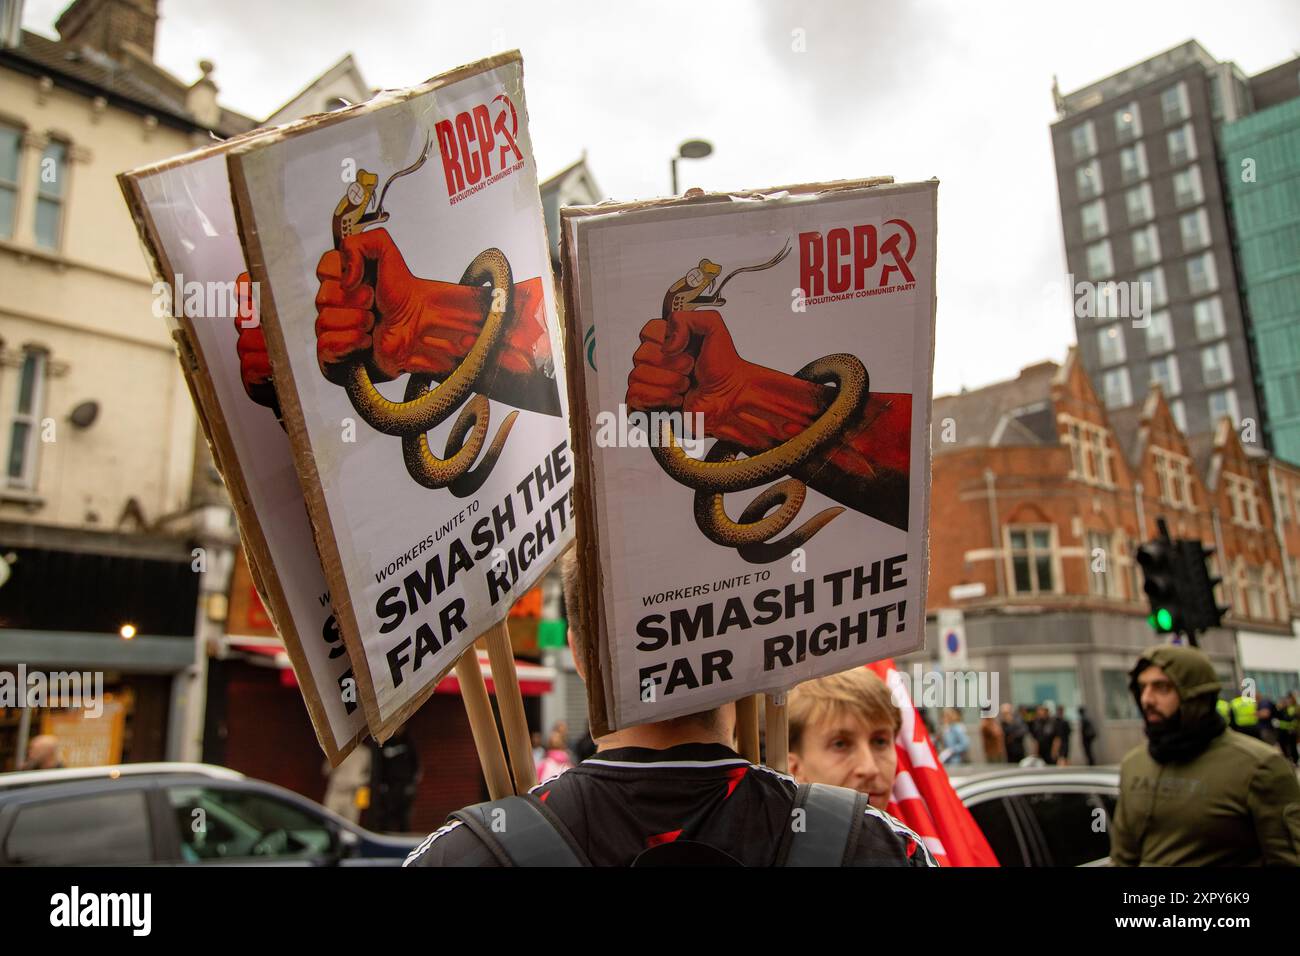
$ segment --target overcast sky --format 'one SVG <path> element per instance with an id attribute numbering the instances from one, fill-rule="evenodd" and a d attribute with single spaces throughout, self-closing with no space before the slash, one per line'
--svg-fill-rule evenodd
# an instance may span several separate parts
<path id="1" fill-rule="evenodd" d="M 600 189 L 613 198 L 637 199 L 669 192 L 669 159 L 684 138 L 706 138 L 716 146 L 713 156 L 681 165 L 682 185 L 719 190 L 887 174 L 902 182 L 937 177 L 940 182 L 935 392 L 941 394 L 1013 376 L 1027 363 L 1063 357 L 1075 334 L 1066 303 L 1047 291 L 1063 281 L 1064 255 L 1048 125 L 1056 118 L 1050 93 L 1053 73 L 1066 93 L 1191 38 L 1252 74 L 1300 53 L 1300 3 L 1295 0 L 1089 0 L 1083 3 L 938 0 L 714 2 L 484 2 L 461 4 L 391 0 L 162 0 L 156 56 L 161 65 L 188 81 L 198 79 L 197 61 L 211 58 L 224 105 L 263 118 L 349 51 L 372 87 L 402 87 L 486 55 L 516 47 L 524 54 L 530 125 L 542 177 L 559 170 L 585 151 Z M 67 0 L 27 0 L 23 26 L 49 35 Z"/>

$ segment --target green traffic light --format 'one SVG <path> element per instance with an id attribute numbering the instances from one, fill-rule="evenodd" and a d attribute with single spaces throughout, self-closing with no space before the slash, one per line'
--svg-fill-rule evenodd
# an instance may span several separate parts
<path id="1" fill-rule="evenodd" d="M 1156 611 L 1155 620 L 1160 631 L 1169 632 L 1172 628 L 1172 615 L 1168 609 L 1161 608 Z"/>

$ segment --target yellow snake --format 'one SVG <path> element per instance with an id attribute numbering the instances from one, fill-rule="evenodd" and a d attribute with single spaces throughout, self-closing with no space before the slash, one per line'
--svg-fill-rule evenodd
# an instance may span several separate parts
<path id="1" fill-rule="evenodd" d="M 868 373 L 858 357 L 841 352 L 812 361 L 797 373 L 798 378 L 836 386 L 836 395 L 824 412 L 804 431 L 772 449 L 738 460 L 741 449 L 732 443 L 717 439 L 703 460 L 691 458 L 678 442 L 670 420 L 663 420 L 657 445 L 651 445 L 655 458 L 671 478 L 695 490 L 694 513 L 700 531 L 717 544 L 736 548 L 742 557 L 756 564 L 777 560 L 801 546 L 845 509 L 839 506 L 823 510 L 782 540 L 770 541 L 793 521 L 804 501 L 807 486 L 797 478 L 789 478 L 764 491 L 745 508 L 737 522 L 726 515 L 723 494 L 750 489 L 792 472 L 835 440 L 868 396 Z"/>
<path id="2" fill-rule="evenodd" d="M 750 489 L 792 472 L 830 445 L 864 404 L 869 392 L 869 378 L 863 362 L 851 354 L 837 353 L 815 360 L 796 373 L 799 378 L 836 387 L 835 398 L 816 420 L 798 435 L 767 451 L 740 459 L 741 447 L 718 438 L 702 460 L 690 457 L 679 444 L 669 419 L 663 420 L 657 442 L 651 442 L 651 451 L 668 476 L 695 490 L 694 513 L 698 527 L 709 540 L 734 549 L 750 563 L 766 563 L 780 559 L 804 544 L 845 509 L 837 506 L 823 510 L 781 540 L 771 541 L 795 519 L 806 497 L 806 484 L 793 476 L 766 489 L 745 508 L 737 522 L 728 516 L 723 497 L 726 493 Z M 670 287 L 663 301 L 662 318 L 669 321 L 673 312 L 722 306 L 721 288 L 738 273 L 764 270 L 780 263 L 790 251 L 788 247 L 764 264 L 733 270 L 711 296 L 704 293 L 713 287 L 722 269 L 707 258 Z"/>
<path id="3" fill-rule="evenodd" d="M 448 437 L 446 458 L 439 458 L 431 451 L 426 433 L 446 420 L 473 391 L 503 335 L 506 316 L 512 303 L 513 284 L 509 262 L 501 251 L 492 247 L 477 255 L 462 275 L 461 284 L 472 285 L 492 284 L 489 311 L 477 340 L 458 367 L 438 385 L 429 374 L 411 373 L 402 403 L 386 399 L 374 386 L 363 360 L 357 358 L 346 372 L 345 390 L 354 408 L 366 423 L 383 434 L 402 437 L 403 458 L 412 478 L 427 488 L 448 488 L 460 498 L 478 490 L 495 464 L 518 414 L 513 411 L 500 427 L 482 462 L 473 472 L 469 471 L 484 443 L 489 425 L 489 403 L 487 397 L 477 394 L 466 404 Z"/>

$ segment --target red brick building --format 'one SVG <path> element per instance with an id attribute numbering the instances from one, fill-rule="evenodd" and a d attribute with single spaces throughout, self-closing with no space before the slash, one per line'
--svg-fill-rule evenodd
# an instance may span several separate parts
<path id="1" fill-rule="evenodd" d="M 1295 562 L 1300 555 L 1300 470 L 1264 455 L 1247 426 L 1240 436 L 1225 418 L 1215 433 L 1191 442 L 1178 428 L 1158 386 L 1140 406 L 1108 413 L 1072 349 L 1062 366 L 1050 361 L 1027 367 L 1013 380 L 935 400 L 932 421 L 933 469 L 929 614 L 951 607 L 963 611 L 970 669 L 998 673 L 1000 701 L 1033 706 L 1049 699 L 1064 706 L 1076 729 L 1071 762 L 1082 762 L 1076 711 L 1083 705 L 1099 731 L 1095 756 L 1111 763 L 1142 739 L 1141 724 L 1125 683 L 1138 652 L 1155 641 L 1135 554 L 1138 544 L 1156 534 L 1156 518 L 1164 517 L 1173 537 L 1197 538 L 1216 550 L 1211 567 L 1224 579 L 1219 603 L 1232 605 L 1223 625 L 1199 639 L 1227 686 L 1252 676 L 1266 697 L 1300 685 L 1300 648 L 1291 610 L 1297 606 Z"/>

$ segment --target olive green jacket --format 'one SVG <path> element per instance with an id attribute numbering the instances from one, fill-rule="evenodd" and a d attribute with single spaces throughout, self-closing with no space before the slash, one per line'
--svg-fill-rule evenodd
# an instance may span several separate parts
<path id="1" fill-rule="evenodd" d="M 1277 750 L 1241 733 L 1227 730 L 1213 739 L 1205 750 L 1188 762 L 1159 764 L 1150 755 L 1145 744 L 1127 754 L 1121 765 L 1119 801 L 1111 828 L 1111 861 L 1116 866 L 1230 866 L 1269 865 L 1300 866 L 1300 787 L 1293 768 Z M 1161 646 L 1146 653 L 1133 674 L 1153 664 L 1161 667 L 1176 685 L 1185 707 L 1190 698 L 1211 708 L 1220 684 L 1207 657 L 1197 650 L 1177 646 Z"/>

